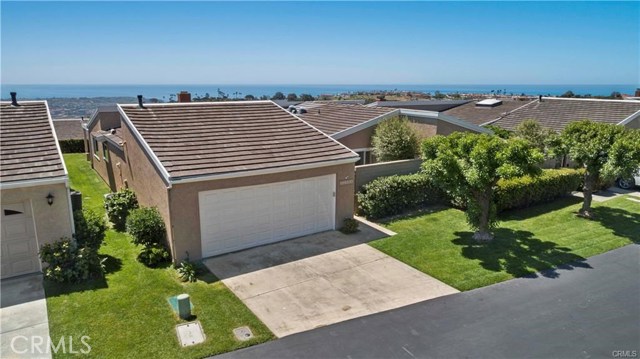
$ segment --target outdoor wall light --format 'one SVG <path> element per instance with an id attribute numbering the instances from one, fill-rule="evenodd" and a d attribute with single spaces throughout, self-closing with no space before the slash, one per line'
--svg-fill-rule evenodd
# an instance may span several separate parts
<path id="1" fill-rule="evenodd" d="M 53 204 L 54 196 L 50 193 L 46 196 L 47 202 L 50 206 Z"/>

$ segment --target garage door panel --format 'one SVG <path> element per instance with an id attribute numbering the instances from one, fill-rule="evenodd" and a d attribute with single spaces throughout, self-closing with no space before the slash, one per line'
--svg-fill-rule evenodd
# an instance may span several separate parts
<path id="1" fill-rule="evenodd" d="M 335 175 L 325 176 L 270 184 L 204 192 L 200 193 L 199 200 L 203 257 L 210 256 L 259 245 L 301 236 L 334 228 L 335 185 Z"/>
<path id="2" fill-rule="evenodd" d="M 1 257 L 0 277 L 4 278 L 36 272 L 40 270 L 40 262 L 38 256 L 38 250 L 34 224 L 30 209 L 29 202 L 25 203 L 2 205 L 2 222 L 0 236 L 0 241 L 2 254 Z"/>

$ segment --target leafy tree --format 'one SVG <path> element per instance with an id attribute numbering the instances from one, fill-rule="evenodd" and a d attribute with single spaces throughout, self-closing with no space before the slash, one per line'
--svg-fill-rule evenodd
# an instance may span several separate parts
<path id="1" fill-rule="evenodd" d="M 256 97 L 253 95 L 249 94 L 244 97 L 244 99 L 249 101 L 256 100 Z"/>
<path id="2" fill-rule="evenodd" d="M 303 101 L 314 101 L 315 99 L 312 95 L 303 93 L 303 94 L 300 95 L 300 100 Z"/>
<path id="3" fill-rule="evenodd" d="M 543 158 L 542 154 L 527 141 L 517 138 L 504 139 L 486 134 L 480 134 L 456 132 L 446 137 L 438 135 L 425 140 L 422 146 L 423 167 L 428 176 L 432 178 L 438 187 L 446 191 L 455 198 L 460 199 L 466 203 L 467 207 L 466 213 L 467 221 L 475 231 L 473 238 L 479 241 L 487 241 L 493 239 L 492 229 L 497 226 L 496 209 L 494 194 L 499 179 L 515 177 L 526 175 L 534 175 L 540 172 L 539 164 Z"/>
<path id="4" fill-rule="evenodd" d="M 554 131 L 552 129 L 541 126 L 536 120 L 531 119 L 521 122 L 516 128 L 515 135 L 528 141 L 542 152 L 547 159 L 556 159 L 556 167 L 559 167 L 562 158 L 566 154 L 566 150 L 560 136 Z"/>
<path id="5" fill-rule="evenodd" d="M 260 98 L 260 100 L 269 100 L 269 97 L 266 95 L 261 95 Z"/>
<path id="6" fill-rule="evenodd" d="M 592 194 L 598 182 L 603 179 L 613 179 L 617 177 L 630 177 L 640 166 L 640 131 L 627 129 L 625 127 L 611 124 L 598 123 L 584 120 L 571 123 L 566 127 L 562 134 L 563 141 L 566 145 L 568 153 L 572 160 L 585 169 L 583 190 L 584 196 L 584 202 L 579 212 L 580 216 L 590 218 L 594 217 L 591 211 Z"/>
<path id="7" fill-rule="evenodd" d="M 379 161 L 390 161 L 415 158 L 419 148 L 418 138 L 414 130 L 409 126 L 409 120 L 405 117 L 395 117 L 385 120 L 378 124 L 372 138 L 373 150 L 374 154 Z"/>
<path id="8" fill-rule="evenodd" d="M 446 98 L 444 97 L 446 96 L 439 91 L 435 91 L 434 95 L 433 97 L 438 100 Z"/>
<path id="9" fill-rule="evenodd" d="M 486 128 L 489 129 L 494 132 L 494 134 L 501 138 L 506 139 L 512 137 L 512 132 L 496 125 L 487 125 Z"/>
<path id="10" fill-rule="evenodd" d="M 289 101 L 296 101 L 298 100 L 298 96 L 294 93 L 291 93 L 287 95 L 286 99 Z"/>
<path id="11" fill-rule="evenodd" d="M 571 98 L 575 97 L 575 94 L 570 90 L 567 91 L 559 97 L 567 98 Z"/>
<path id="12" fill-rule="evenodd" d="M 286 99 L 285 95 L 281 92 L 276 92 L 272 98 L 270 99 L 275 100 L 284 100 Z"/>

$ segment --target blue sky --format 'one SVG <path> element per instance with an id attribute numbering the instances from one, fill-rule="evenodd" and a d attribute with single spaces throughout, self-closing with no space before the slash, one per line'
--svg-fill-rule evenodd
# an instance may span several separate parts
<path id="1" fill-rule="evenodd" d="M 295 84 L 640 84 L 640 2 L 590 2 L 353 2 L 252 3 L 198 2 L 13 2 L 1 1 L 1 74 L 3 83 L 20 84 Z"/>

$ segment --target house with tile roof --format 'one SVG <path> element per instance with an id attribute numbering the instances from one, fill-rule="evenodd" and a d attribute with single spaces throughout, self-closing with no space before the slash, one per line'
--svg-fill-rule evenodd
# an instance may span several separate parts
<path id="1" fill-rule="evenodd" d="M 431 111 L 440 112 L 455 108 L 470 102 L 470 100 L 411 100 L 409 101 L 379 101 L 373 102 L 367 105 L 369 107 L 384 107 Z"/>
<path id="2" fill-rule="evenodd" d="M 0 102 L 0 172 L 1 232 L 0 236 L 1 254 L 0 278 L 6 278 L 41 271 L 42 267 L 38 254 L 40 247 L 64 237 L 71 238 L 74 231 L 68 176 L 46 101 L 17 101 L 16 94 L 11 92 L 12 102 Z"/>
<path id="3" fill-rule="evenodd" d="M 538 121 L 542 126 L 560 132 L 571 122 L 581 120 L 587 120 L 618 125 L 636 129 L 640 128 L 640 101 L 624 100 L 584 99 L 548 97 L 540 97 L 492 121 L 485 123 L 501 127 L 508 130 L 515 130 L 519 124 L 526 120 L 532 119 Z"/>
<path id="4" fill-rule="evenodd" d="M 524 106 L 533 101 L 533 99 L 528 97 L 521 97 L 517 98 L 491 98 L 471 101 L 456 107 L 442 111 L 444 114 L 455 117 L 473 124 L 478 125 L 488 124 Z"/>
<path id="5" fill-rule="evenodd" d="M 92 166 L 113 191 L 126 187 L 132 188 L 142 206 L 157 206 L 168 228 L 168 244 L 175 262 L 185 258 L 198 259 L 341 227 L 344 219 L 352 217 L 354 208 L 354 165 L 359 156 L 343 145 L 271 101 L 257 101 L 144 104 L 140 95 L 138 104 L 119 104 L 116 108 L 97 111 L 85 128 Z"/>
<path id="6" fill-rule="evenodd" d="M 376 163 L 376 159 L 372 152 L 372 140 L 377 124 L 387 119 L 399 116 L 405 116 L 409 119 L 410 123 L 420 138 L 426 138 L 438 134 L 445 135 L 458 131 L 469 131 L 483 133 L 491 133 L 486 129 L 438 112 L 387 107 L 366 106 L 349 104 L 342 104 L 330 102 L 306 102 L 289 109 L 303 120 L 351 149 L 361 156 L 356 165 Z"/>

